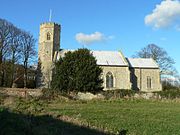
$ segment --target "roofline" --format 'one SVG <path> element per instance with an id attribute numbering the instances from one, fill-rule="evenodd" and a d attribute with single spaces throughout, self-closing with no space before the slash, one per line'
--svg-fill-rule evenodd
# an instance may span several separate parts
<path id="1" fill-rule="evenodd" d="M 128 62 L 130 68 L 135 68 L 148 69 L 160 69 L 159 66 L 156 61 L 152 58 L 126 58 L 126 59 Z M 152 62 L 157 66 L 153 67 L 142 67 L 138 66 L 140 67 L 136 66 L 132 66 L 130 59 L 131 60 L 132 59 L 147 59 L 145 60 L 149 59 L 153 61 Z"/>
<path id="2" fill-rule="evenodd" d="M 128 67 L 128 65 L 102 65 L 96 64 L 99 66 L 105 66 L 118 67 Z"/>
<path id="3" fill-rule="evenodd" d="M 159 69 L 159 67 L 128 67 L 131 69 Z"/>
<path id="4" fill-rule="evenodd" d="M 158 67 L 159 69 L 159 64 L 152 58 L 151 58 L 153 61 Z"/>
<path id="5" fill-rule="evenodd" d="M 119 52 L 124 61 L 124 64 L 125 62 L 128 66 L 128 63 L 121 50 L 117 51 Z"/>

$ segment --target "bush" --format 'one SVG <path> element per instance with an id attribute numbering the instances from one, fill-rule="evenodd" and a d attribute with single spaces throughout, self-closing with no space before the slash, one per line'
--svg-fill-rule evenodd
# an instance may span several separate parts
<path id="1" fill-rule="evenodd" d="M 6 94 L 0 93 L 0 104 L 1 106 L 4 102 L 4 101 L 8 96 Z"/>
<path id="2" fill-rule="evenodd" d="M 163 91 L 164 90 L 173 90 L 171 89 L 176 90 L 180 89 L 178 88 L 180 87 L 174 86 L 170 83 L 166 82 L 162 82 Z"/>
<path id="3" fill-rule="evenodd" d="M 60 92 L 53 89 L 44 88 L 43 90 L 42 88 L 42 93 L 43 93 L 41 97 L 39 98 L 46 100 L 52 100 L 56 98 L 57 98 L 60 93 Z"/>
<path id="4" fill-rule="evenodd" d="M 117 89 L 119 90 L 115 90 L 103 91 L 102 93 L 105 97 L 106 99 L 119 98 L 131 97 L 134 96 L 135 92 L 136 91 L 123 89 Z"/>
<path id="5" fill-rule="evenodd" d="M 161 98 L 171 99 L 180 98 L 180 89 L 167 89 L 169 90 L 164 90 L 157 93 L 161 96 Z"/>
<path id="6" fill-rule="evenodd" d="M 103 81 L 101 77 L 102 69 L 97 65 L 95 57 L 92 55 L 88 49 L 78 49 L 77 51 L 71 52 L 67 52 L 63 58 L 62 58 L 56 63 L 55 68 L 55 73 L 53 76 L 52 87 L 53 89 L 57 89 L 61 91 L 66 91 L 64 92 L 70 93 L 70 91 L 90 92 L 95 93 L 98 91 L 102 90 L 102 83 Z"/>
<path id="7" fill-rule="evenodd" d="M 45 102 L 38 99 L 33 99 L 35 98 L 31 99 L 27 99 L 19 98 L 15 101 L 15 105 L 14 110 L 16 112 L 21 112 L 19 113 L 23 112 L 24 114 L 24 112 L 28 114 L 34 114 L 39 113 L 43 111 L 45 106 L 46 106 L 46 103 Z"/>
<path id="8" fill-rule="evenodd" d="M 162 82 L 163 89 L 164 90 L 157 93 L 163 98 L 170 99 L 180 98 L 180 88 L 176 86 L 174 86 L 170 83 L 166 82 Z"/>

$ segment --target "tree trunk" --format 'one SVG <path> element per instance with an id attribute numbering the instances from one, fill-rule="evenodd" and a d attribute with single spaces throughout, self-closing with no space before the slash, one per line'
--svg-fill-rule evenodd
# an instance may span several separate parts
<path id="1" fill-rule="evenodd" d="M 2 53 L 2 50 L 0 53 L 0 86 L 3 86 L 4 75 L 3 68 Z"/>
<path id="2" fill-rule="evenodd" d="M 12 57 L 12 71 L 11 78 L 12 76 L 11 84 L 11 88 L 12 86 L 15 78 L 14 73 L 15 75 L 15 54 L 13 52 Z"/>
<path id="3" fill-rule="evenodd" d="M 2 63 L 2 69 L 1 74 L 2 72 L 1 77 L 1 86 L 4 86 L 4 73 L 5 75 L 4 71 L 4 67 Z"/>
<path id="4" fill-rule="evenodd" d="M 24 88 L 27 88 L 27 62 L 25 60 L 24 65 Z"/>

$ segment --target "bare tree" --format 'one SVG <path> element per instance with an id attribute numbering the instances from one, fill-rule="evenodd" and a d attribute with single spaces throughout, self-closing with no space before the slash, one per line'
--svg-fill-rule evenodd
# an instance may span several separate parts
<path id="1" fill-rule="evenodd" d="M 35 48 L 35 44 L 36 40 L 34 38 L 30 33 L 24 31 L 20 34 L 22 34 L 21 45 L 22 43 L 21 51 L 22 55 L 22 59 L 24 68 L 24 88 L 28 87 L 27 86 L 27 79 L 28 71 L 27 73 L 28 65 L 33 58 L 35 58 L 36 53 Z"/>
<path id="2" fill-rule="evenodd" d="M 9 48 L 9 44 L 11 39 L 11 33 L 13 26 L 14 28 L 13 24 L 10 23 L 5 20 L 1 19 L 0 20 L 0 64 L 1 64 L 3 60 L 5 55 L 7 52 Z"/>
<path id="3" fill-rule="evenodd" d="M 22 38 L 21 34 L 21 30 L 15 27 L 13 27 L 11 31 L 11 40 L 9 48 L 9 53 L 10 53 L 9 57 L 11 58 L 9 58 L 11 61 L 11 79 L 12 77 L 11 84 L 12 87 L 13 82 L 16 78 L 15 77 L 15 71 L 16 73 L 15 68 L 15 64 L 17 64 L 18 63 L 21 56 L 21 46 L 22 48 L 21 43 L 21 36 Z"/>
<path id="4" fill-rule="evenodd" d="M 27 85 L 27 71 L 29 64 L 33 64 L 32 61 L 31 61 L 33 57 L 36 57 L 35 46 L 35 40 L 31 34 L 18 28 L 11 23 L 6 20 L 2 19 L 0 19 L 0 86 L 10 86 L 13 84 L 13 80 L 18 80 L 16 79 L 20 77 L 14 75 L 17 74 L 19 75 L 17 68 L 22 64 L 24 68 L 24 87 L 28 86 Z M 20 76 L 22 77 L 22 72 Z"/>
<path id="5" fill-rule="evenodd" d="M 147 58 L 151 58 L 155 60 L 158 64 L 160 68 L 161 72 L 161 74 L 166 74 L 173 75 L 175 70 L 174 66 L 172 65 L 175 64 L 174 60 L 172 59 L 164 49 L 154 44 L 150 44 L 148 45 L 140 50 L 140 51 L 136 53 L 133 57 Z"/>
<path id="6" fill-rule="evenodd" d="M 14 27 L 13 24 L 12 24 L 7 21 L 3 19 L 0 19 L 0 75 L 1 79 L 0 84 L 2 86 L 4 85 L 5 69 L 4 65 L 5 65 L 4 63 L 6 59 L 6 56 L 9 51 L 9 46 L 12 36 L 11 37 L 11 32 Z"/>

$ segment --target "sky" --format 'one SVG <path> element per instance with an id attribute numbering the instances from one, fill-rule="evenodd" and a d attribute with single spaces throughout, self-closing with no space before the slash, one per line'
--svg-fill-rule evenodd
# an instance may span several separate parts
<path id="1" fill-rule="evenodd" d="M 180 73 L 180 60 L 179 55 L 180 45 L 179 47 L 180 39 L 180 0 L 0 0 L 0 18 L 5 19 L 12 23 L 16 26 L 32 33 L 37 40 L 36 46 L 38 49 L 39 27 L 41 23 L 49 21 L 50 9 L 52 10 L 52 16 L 51 21 L 61 24 L 61 40 L 60 49 L 77 49 L 85 46 L 89 49 L 94 50 L 102 50 L 117 51 L 121 50 L 126 57 L 131 57 L 142 48 L 150 44 L 155 44 L 165 49 L 169 55 L 176 62 L 175 67 Z"/>

